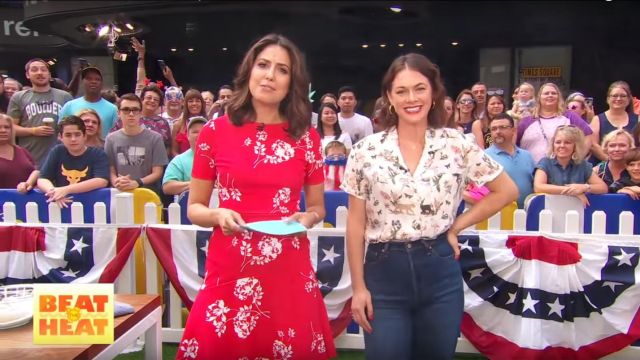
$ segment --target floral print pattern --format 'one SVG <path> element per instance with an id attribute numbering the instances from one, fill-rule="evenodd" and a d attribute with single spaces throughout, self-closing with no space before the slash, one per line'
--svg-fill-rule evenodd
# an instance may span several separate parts
<path id="1" fill-rule="evenodd" d="M 473 142 L 469 141 L 456 129 L 427 129 L 425 136 L 425 146 L 420 160 L 413 175 L 408 169 L 399 150 L 397 129 L 393 128 L 387 131 L 375 134 L 364 139 L 356 144 L 349 156 L 342 184 L 343 190 L 365 201 L 366 220 L 365 237 L 369 243 L 396 241 L 411 241 L 423 237 L 433 238 L 447 230 L 453 222 L 466 184 L 470 181 L 480 185 L 492 180 L 502 171 L 502 166 L 490 158 Z"/>
<path id="2" fill-rule="evenodd" d="M 236 281 L 234 292 L 235 297 L 242 301 L 251 303 L 235 310 L 236 314 L 233 318 L 233 327 L 235 332 L 239 338 L 247 338 L 256 326 L 260 317 L 267 316 L 260 308 L 262 296 L 264 295 L 262 287 L 258 279 L 254 278 L 243 278 Z M 233 310 L 226 306 L 224 300 L 218 299 L 208 306 L 205 316 L 205 321 L 212 324 L 218 337 L 221 337 L 226 332 L 228 319 L 227 314 Z"/>
<path id="3" fill-rule="evenodd" d="M 198 352 L 199 349 L 198 342 L 195 338 L 190 338 L 192 339 L 186 339 L 182 341 L 179 348 L 182 353 L 182 359 L 196 359 Z"/>
<path id="4" fill-rule="evenodd" d="M 199 343 L 196 351 L 191 343 L 185 343 L 176 357 L 193 356 L 203 359 L 217 358 L 250 360 L 267 359 L 298 359 L 322 360 L 336 355 L 321 293 L 309 258 L 310 244 L 306 236 L 275 236 L 254 232 L 245 232 L 227 236 L 216 228 L 209 243 L 204 283 L 192 307 L 183 337 L 184 342 L 196 338 Z M 194 149 L 193 178 L 209 181 L 218 189 L 220 207 L 238 212 L 245 222 L 280 219 L 299 210 L 300 193 L 304 185 L 322 185 L 324 178 L 320 138 L 313 128 L 298 139 L 293 139 L 286 131 L 286 124 L 275 124 L 263 126 L 253 123 L 235 126 L 225 115 L 206 124 Z"/>

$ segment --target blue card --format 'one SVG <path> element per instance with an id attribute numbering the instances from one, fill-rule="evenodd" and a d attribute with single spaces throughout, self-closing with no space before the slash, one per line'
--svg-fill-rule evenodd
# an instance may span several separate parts
<path id="1" fill-rule="evenodd" d="M 262 233 L 272 235 L 288 235 L 297 233 L 306 232 L 307 228 L 298 222 L 293 221 L 277 220 L 272 220 L 268 221 L 261 221 L 249 223 L 243 226 L 248 230 Z"/>

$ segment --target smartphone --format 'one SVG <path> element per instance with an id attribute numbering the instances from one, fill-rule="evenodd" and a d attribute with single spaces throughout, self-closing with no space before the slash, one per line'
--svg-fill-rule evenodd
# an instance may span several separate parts
<path id="1" fill-rule="evenodd" d="M 78 58 L 78 63 L 81 69 L 83 69 L 90 66 L 88 61 L 87 60 L 87 59 L 82 58 Z"/>
<path id="2" fill-rule="evenodd" d="M 593 99 L 594 101 L 593 97 L 586 97 L 585 100 L 585 104 L 589 106 L 592 106 L 593 104 Z"/>
<path id="3" fill-rule="evenodd" d="M 163 72 L 164 70 L 165 69 L 167 65 L 165 64 L 164 60 L 158 59 L 160 60 L 157 60 L 158 65 L 159 65 Z"/>

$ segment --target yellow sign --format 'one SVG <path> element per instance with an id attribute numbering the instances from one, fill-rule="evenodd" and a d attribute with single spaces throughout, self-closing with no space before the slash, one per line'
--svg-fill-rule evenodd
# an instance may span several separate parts
<path id="1" fill-rule="evenodd" d="M 34 344 L 63 344 L 67 345 L 90 344 L 111 344 L 114 340 L 114 289 L 113 284 L 36 284 L 34 288 L 34 303 L 33 332 Z"/>
<path id="2" fill-rule="evenodd" d="M 561 67 L 529 67 L 525 68 L 521 68 L 520 73 L 521 77 L 526 78 L 548 78 L 561 77 Z"/>

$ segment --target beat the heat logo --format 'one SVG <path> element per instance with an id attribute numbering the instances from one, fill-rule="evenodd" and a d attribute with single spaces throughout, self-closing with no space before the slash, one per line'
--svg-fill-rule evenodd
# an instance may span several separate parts
<path id="1" fill-rule="evenodd" d="M 34 344 L 111 344 L 114 340 L 114 295 L 113 284 L 40 284 L 34 287 L 34 305 L 33 332 Z"/>

